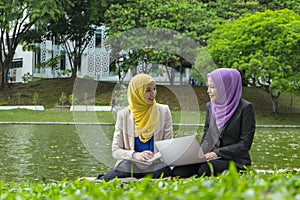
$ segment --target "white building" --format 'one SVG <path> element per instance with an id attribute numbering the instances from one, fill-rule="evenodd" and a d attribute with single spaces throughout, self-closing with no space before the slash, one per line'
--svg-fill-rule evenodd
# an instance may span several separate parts
<path id="1" fill-rule="evenodd" d="M 71 67 L 64 48 L 60 45 L 55 44 L 55 39 L 51 40 L 47 40 L 46 38 L 42 38 L 42 42 L 39 44 L 41 51 L 38 53 L 30 51 L 23 51 L 22 44 L 18 46 L 15 53 L 11 68 L 8 75 L 9 81 L 13 83 L 18 82 L 24 82 L 24 77 L 29 76 L 47 78 L 67 77 L 71 75 Z M 102 26 L 97 28 L 93 37 L 84 52 L 81 59 L 81 67 L 78 71 L 77 76 L 81 77 L 88 76 L 98 80 L 101 77 L 109 77 L 109 57 L 110 51 L 105 47 L 103 42 L 106 28 Z M 50 59 L 56 57 L 60 57 L 59 61 L 55 67 L 37 67 L 42 63 L 44 63 Z"/>
<path id="2" fill-rule="evenodd" d="M 23 51 L 21 44 L 16 50 L 11 69 L 9 71 L 9 78 L 11 83 L 20 82 L 26 82 L 26 77 L 29 78 L 33 77 L 50 78 L 67 77 L 71 75 L 71 67 L 65 51 L 61 45 L 55 44 L 55 39 L 51 40 L 47 40 L 46 38 L 42 38 L 42 42 L 39 44 L 41 51 L 38 53 L 30 51 Z M 81 68 L 78 70 L 77 77 L 90 77 L 96 80 L 111 81 L 116 81 L 117 83 L 119 77 L 110 71 L 109 67 L 110 61 L 110 50 L 104 46 L 103 40 L 106 34 L 106 28 L 102 26 L 97 28 L 93 37 L 84 52 L 81 59 Z M 181 78 L 178 72 L 175 73 L 175 84 L 180 82 L 187 85 L 189 82 L 190 69 L 185 69 L 185 76 Z M 60 57 L 59 61 L 55 67 L 42 67 L 44 68 L 36 67 L 43 63 L 44 63 L 50 59 Z M 165 84 L 169 84 L 169 79 L 166 71 L 163 76 L 154 77 L 156 81 Z M 129 81 L 131 78 L 131 74 L 127 74 L 124 81 Z M 169 67 L 161 66 L 159 67 L 169 71 L 174 70 Z M 143 68 L 142 63 L 136 68 L 139 73 L 139 68 Z"/>

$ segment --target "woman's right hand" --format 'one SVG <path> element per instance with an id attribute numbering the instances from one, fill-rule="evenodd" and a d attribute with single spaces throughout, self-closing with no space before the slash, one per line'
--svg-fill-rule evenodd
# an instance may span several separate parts
<path id="1" fill-rule="evenodd" d="M 146 160 L 151 159 L 154 155 L 151 151 L 147 150 L 142 152 L 137 152 L 133 154 L 133 158 L 140 160 Z M 149 168 L 149 165 L 143 164 L 136 162 L 135 161 L 135 165 L 139 168 L 141 169 L 145 169 Z"/>
<path id="2" fill-rule="evenodd" d="M 154 156 L 153 152 L 149 151 L 150 150 L 146 150 L 142 152 L 137 152 L 133 154 L 133 158 L 140 160 L 146 160 L 150 159 Z"/>
<path id="3" fill-rule="evenodd" d="M 214 152 L 208 152 L 210 153 L 206 153 L 205 156 L 207 160 L 209 160 L 217 158 L 219 156 Z"/>

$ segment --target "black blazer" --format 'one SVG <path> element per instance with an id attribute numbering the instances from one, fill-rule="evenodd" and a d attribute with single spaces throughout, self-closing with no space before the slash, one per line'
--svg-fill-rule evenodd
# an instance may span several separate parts
<path id="1" fill-rule="evenodd" d="M 249 102 L 243 99 L 241 99 L 237 109 L 229 121 L 219 130 L 216 125 L 216 123 L 212 115 L 211 108 L 211 102 L 207 103 L 206 108 L 206 119 L 204 127 L 204 132 L 202 138 L 201 145 L 205 154 L 212 151 L 214 152 L 223 159 L 230 160 L 234 161 L 237 167 L 241 169 L 245 166 L 251 166 L 251 161 L 249 153 L 252 144 L 256 126 L 255 119 L 254 109 L 253 105 Z"/>

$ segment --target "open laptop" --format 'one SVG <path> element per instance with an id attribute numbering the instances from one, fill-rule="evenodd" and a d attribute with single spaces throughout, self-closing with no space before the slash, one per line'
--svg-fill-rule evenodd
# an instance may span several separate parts
<path id="1" fill-rule="evenodd" d="M 204 153 L 195 135 L 190 135 L 192 136 L 186 136 L 178 138 L 168 139 L 169 140 L 156 141 L 155 144 L 161 155 L 164 163 L 167 165 L 172 166 L 176 166 L 192 164 L 205 162 L 207 161 L 204 155 Z"/>

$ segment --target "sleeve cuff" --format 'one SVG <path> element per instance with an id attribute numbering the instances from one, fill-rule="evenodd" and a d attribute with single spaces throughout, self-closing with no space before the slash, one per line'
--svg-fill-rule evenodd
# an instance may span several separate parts
<path id="1" fill-rule="evenodd" d="M 131 155 L 132 159 L 134 155 L 136 152 L 137 151 L 133 151 Z"/>

